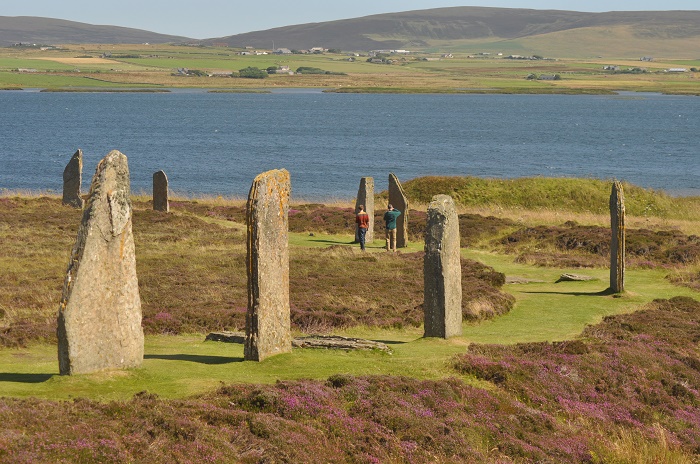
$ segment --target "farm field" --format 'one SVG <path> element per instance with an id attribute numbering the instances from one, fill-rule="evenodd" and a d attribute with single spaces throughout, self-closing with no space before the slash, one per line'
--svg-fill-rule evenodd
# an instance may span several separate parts
<path id="1" fill-rule="evenodd" d="M 0 437 L 0 458 L 18 457 L 19 461 L 156 462 L 210 459 L 214 462 L 257 462 L 261 459 L 312 462 L 586 462 L 696 462 L 700 449 L 700 368 L 697 328 L 700 323 L 700 198 L 675 198 L 625 184 L 628 207 L 628 268 L 625 294 L 607 294 L 609 221 L 605 211 L 609 185 L 603 181 L 568 179 L 483 180 L 466 178 L 418 178 L 403 184 L 412 201 L 410 246 L 394 254 L 383 251 L 383 240 L 375 240 L 363 255 L 353 243 L 353 204 L 293 204 L 290 209 L 290 289 L 294 335 L 329 334 L 383 341 L 393 352 L 298 349 L 257 363 L 243 361 L 243 345 L 205 340 L 207 332 L 243 329 L 246 301 L 244 202 L 240 200 L 182 197 L 171 201 L 171 214 L 153 212 L 149 197 L 134 196 L 134 234 L 146 340 L 144 367 L 125 371 L 59 377 L 55 340 L 55 318 L 64 275 L 81 212 L 61 205 L 60 198 L 5 192 L 0 196 L 0 269 L 0 415 L 7 429 Z M 422 235 L 425 224 L 425 198 L 449 191 L 459 204 L 463 278 L 463 336 L 446 340 L 422 338 Z M 555 283 L 563 273 L 584 274 L 593 281 Z M 539 203 L 526 200 L 534 191 L 551 193 Z M 378 208 L 385 203 L 384 191 L 375 198 Z M 293 446 L 302 434 L 304 447 Z"/>
<path id="2" fill-rule="evenodd" d="M 700 94 L 700 75 L 690 70 L 700 68 L 700 61 L 657 58 L 648 63 L 626 57 L 589 58 L 543 57 L 537 60 L 511 59 L 495 54 L 455 53 L 446 58 L 443 53 L 418 52 L 408 55 L 386 56 L 392 64 L 368 62 L 369 57 L 343 53 L 274 55 L 265 51 L 260 55 L 240 55 L 242 50 L 224 47 L 194 47 L 167 45 L 67 45 L 60 49 L 43 50 L 27 47 L 12 47 L 0 49 L 0 89 L 35 88 L 57 90 L 124 89 L 142 88 L 267 89 L 296 87 L 303 88 L 322 88 L 329 91 L 361 92 L 510 93 L 605 93 L 615 91 L 637 91 L 695 95 Z M 229 77 L 248 67 L 262 69 L 288 67 L 291 72 L 303 67 L 320 69 L 327 74 L 271 74 L 265 79 Z M 541 80 L 536 77 L 557 75 L 557 80 Z M 198 72 L 188 75 L 177 73 L 184 69 Z M 618 66 L 617 71 L 603 70 L 607 66 Z M 687 72 L 667 72 L 681 67 Z"/>

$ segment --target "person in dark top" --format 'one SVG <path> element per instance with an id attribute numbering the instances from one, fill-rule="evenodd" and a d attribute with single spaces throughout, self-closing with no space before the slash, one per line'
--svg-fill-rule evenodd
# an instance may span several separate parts
<path id="1" fill-rule="evenodd" d="M 396 232 L 397 225 L 396 221 L 397 217 L 401 214 L 401 212 L 393 208 L 392 204 L 388 204 L 388 211 L 386 211 L 383 217 L 386 225 L 386 250 L 396 252 Z"/>
<path id="2" fill-rule="evenodd" d="M 356 221 L 360 246 L 362 251 L 365 251 L 365 239 L 366 235 L 369 225 L 370 220 L 369 215 L 365 211 L 364 205 L 358 205 L 358 212 L 356 216 Z"/>

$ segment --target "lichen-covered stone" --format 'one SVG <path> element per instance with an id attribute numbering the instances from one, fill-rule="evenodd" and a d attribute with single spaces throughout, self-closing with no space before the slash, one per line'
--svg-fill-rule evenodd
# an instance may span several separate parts
<path id="1" fill-rule="evenodd" d="M 116 150 L 111 152 L 98 164 L 68 267 L 58 314 L 58 348 L 59 370 L 62 375 L 88 373 L 98 371 L 141 366 L 143 358 L 144 341 L 141 323 L 142 314 L 137 278 L 133 235 L 129 172 L 126 156 Z"/>
<path id="2" fill-rule="evenodd" d="M 168 182 L 165 172 L 161 170 L 153 174 L 153 209 L 156 211 L 169 212 Z"/>
<path id="3" fill-rule="evenodd" d="M 371 243 L 374 239 L 374 181 L 372 177 L 362 177 L 358 191 L 357 198 L 355 205 L 355 211 L 357 212 L 360 205 L 365 205 L 365 211 L 369 217 L 369 225 L 365 237 L 366 243 Z M 359 235 L 358 228 L 356 225 L 355 239 L 355 243 L 359 243 Z"/>
<path id="4" fill-rule="evenodd" d="M 253 182 L 248 198 L 246 215 L 247 237 L 248 308 L 246 318 L 246 339 L 244 349 L 244 359 L 249 360 L 261 361 L 267 357 L 292 351 L 290 325 L 288 225 L 288 212 L 291 187 L 289 173 L 285 170 L 272 170 L 258 175 Z"/>
<path id="5" fill-rule="evenodd" d="M 622 184 L 618 181 L 614 181 L 610 198 L 611 234 L 611 256 L 610 279 L 610 290 L 615 293 L 620 293 L 624 291 L 625 263 L 625 213 L 624 196 Z"/>
<path id="6" fill-rule="evenodd" d="M 397 177 L 392 173 L 390 172 L 388 182 L 388 192 L 389 202 L 393 207 L 401 212 L 401 215 L 397 217 L 396 248 L 403 248 L 408 246 L 409 202 Z"/>
<path id="7" fill-rule="evenodd" d="M 84 200 L 81 196 L 81 183 L 82 179 L 83 155 L 82 150 L 78 149 L 64 169 L 63 176 L 63 192 L 62 203 L 76 208 L 83 208 L 84 204 Z"/>
<path id="8" fill-rule="evenodd" d="M 427 213 L 427 225 L 425 239 L 424 272 L 424 315 L 425 337 L 436 337 L 446 338 L 462 335 L 462 297 L 460 251 L 459 221 L 455 206 L 452 198 L 446 195 L 436 195 L 430 204 Z"/>

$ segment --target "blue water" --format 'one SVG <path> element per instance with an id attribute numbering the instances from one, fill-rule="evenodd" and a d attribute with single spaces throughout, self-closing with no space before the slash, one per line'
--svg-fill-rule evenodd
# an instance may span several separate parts
<path id="1" fill-rule="evenodd" d="M 97 93 L 43 93 L 36 91 L 0 91 L 0 189 L 61 192 L 63 168 L 78 147 L 84 150 L 83 191 L 87 190 L 97 162 L 114 148 L 128 156 L 133 192 L 150 192 L 153 171 L 165 170 L 173 192 L 245 197 L 256 174 L 269 169 L 285 168 L 291 172 L 294 199 L 351 199 L 356 194 L 360 177 L 374 176 L 377 190 L 386 189 L 389 171 L 404 180 L 426 175 L 471 175 L 487 177 L 568 176 L 626 180 L 639 185 L 685 195 L 700 195 L 700 97 L 665 96 L 657 94 L 624 94 L 609 96 L 495 95 L 377 95 L 327 94 L 311 90 L 285 90 L 267 94 L 214 94 L 196 90 L 181 90 L 159 94 Z"/>

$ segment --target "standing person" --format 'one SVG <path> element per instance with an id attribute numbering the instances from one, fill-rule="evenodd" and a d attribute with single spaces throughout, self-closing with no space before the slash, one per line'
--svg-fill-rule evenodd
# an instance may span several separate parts
<path id="1" fill-rule="evenodd" d="M 360 246 L 362 251 L 365 251 L 365 238 L 367 231 L 369 227 L 370 219 L 368 214 L 365 209 L 364 205 L 358 205 L 358 212 L 356 216 L 356 221 L 358 229 L 358 233 Z"/>
<path id="2" fill-rule="evenodd" d="M 392 250 L 394 253 L 396 250 L 396 241 L 397 225 L 396 221 L 397 217 L 401 214 L 401 212 L 393 208 L 392 204 L 388 204 L 388 211 L 384 213 L 383 219 L 384 219 L 386 226 L 386 250 L 388 251 Z"/>

